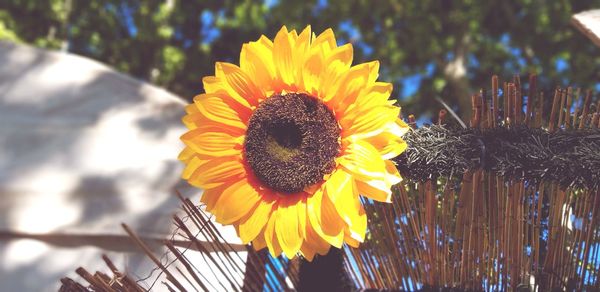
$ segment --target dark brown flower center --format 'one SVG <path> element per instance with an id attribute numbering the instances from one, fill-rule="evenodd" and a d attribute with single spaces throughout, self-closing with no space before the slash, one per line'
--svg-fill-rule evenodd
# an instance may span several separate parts
<path id="1" fill-rule="evenodd" d="M 260 104 L 251 117 L 248 127 L 244 144 L 245 156 L 247 161 L 257 178 L 273 190 L 288 194 L 297 192 L 322 180 L 324 175 L 331 173 L 335 166 L 334 158 L 339 154 L 339 145 L 340 129 L 332 112 L 317 98 L 301 93 L 290 93 L 282 95 L 278 94 L 272 96 Z"/>

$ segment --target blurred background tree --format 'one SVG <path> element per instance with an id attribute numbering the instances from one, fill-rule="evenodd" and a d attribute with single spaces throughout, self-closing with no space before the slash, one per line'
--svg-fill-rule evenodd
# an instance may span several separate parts
<path id="1" fill-rule="evenodd" d="M 339 42 L 353 42 L 355 50 L 355 63 L 378 59 L 382 65 L 381 79 L 395 84 L 393 97 L 400 100 L 405 113 L 415 113 L 424 120 L 435 115 L 440 106 L 434 97 L 441 97 L 464 117 L 470 114 L 470 95 L 482 88 L 490 88 L 490 75 L 497 74 L 508 80 L 513 74 L 539 73 L 540 88 L 549 89 L 556 85 L 571 85 L 600 90 L 600 50 L 571 26 L 569 22 L 572 14 L 583 10 L 600 7 L 600 0 L 563 1 L 525 0 L 498 1 L 452 0 L 389 1 L 351 0 L 264 1 L 202 0 L 191 1 L 171 0 L 156 1 L 128 0 L 123 1 L 105 0 L 76 1 L 70 0 L 2 0 L 0 4 L 0 39 L 33 44 L 40 47 L 63 50 L 93 58 L 110 65 L 121 71 L 164 87 L 188 99 L 202 91 L 201 77 L 214 74 L 214 61 L 227 61 L 237 63 L 242 43 L 255 40 L 262 34 L 273 37 L 282 24 L 300 31 L 309 23 L 317 34 L 330 26 L 335 30 Z"/>

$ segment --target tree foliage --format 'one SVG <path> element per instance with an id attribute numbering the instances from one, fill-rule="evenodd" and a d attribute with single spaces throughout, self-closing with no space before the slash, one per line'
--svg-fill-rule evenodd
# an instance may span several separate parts
<path id="1" fill-rule="evenodd" d="M 65 50 L 99 60 L 129 74 L 165 87 L 189 99 L 202 91 L 201 77 L 214 74 L 214 61 L 237 62 L 242 43 L 257 39 L 262 33 L 272 38 L 281 25 L 302 30 L 308 23 L 318 33 L 329 27 L 333 27 L 340 42 L 352 41 L 355 49 L 355 63 L 378 59 L 382 65 L 381 79 L 395 83 L 394 97 L 399 98 L 406 112 L 429 116 L 441 107 L 433 97 L 441 97 L 467 117 L 470 111 L 469 96 L 482 87 L 489 88 L 489 78 L 493 74 L 509 77 L 516 73 L 527 74 L 533 72 L 540 74 L 541 87 L 548 89 L 552 86 L 569 84 L 590 88 L 599 87 L 600 67 L 599 49 L 568 24 L 573 13 L 600 6 L 599 0 L 563 1 L 523 0 L 500 1 L 450 0 L 395 1 L 343 0 L 271 1 L 196 0 L 192 1 L 95 0 L 85 1 L 61 0 L 40 1 L 34 0 L 3 0 L 0 4 L 0 38 L 34 44 L 41 47 Z"/>

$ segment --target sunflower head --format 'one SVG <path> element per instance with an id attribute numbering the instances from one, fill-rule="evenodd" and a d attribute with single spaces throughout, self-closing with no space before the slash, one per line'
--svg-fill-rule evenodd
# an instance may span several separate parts
<path id="1" fill-rule="evenodd" d="M 300 34 L 283 26 L 272 41 L 263 35 L 258 41 L 243 44 L 239 66 L 227 63 L 216 63 L 215 75 L 203 78 L 205 93 L 196 96 L 193 103 L 187 106 L 183 121 L 190 130 L 181 137 L 186 146 L 178 158 L 186 164 L 182 177 L 191 184 L 204 190 L 201 200 L 219 223 L 233 225 L 244 243 L 251 242 L 256 249 L 267 247 L 274 257 L 282 253 L 291 258 L 300 253 L 310 261 L 316 253 L 325 254 L 332 245 L 339 248 L 345 243 L 355 247 L 365 239 L 367 218 L 358 195 L 379 201 L 390 202 L 391 186 L 402 179 L 390 159 L 405 151 L 406 143 L 400 138 L 409 128 L 399 117 L 399 109 L 388 100 L 392 87 L 389 83 L 377 82 L 379 66 L 377 61 L 352 66 L 353 49 L 351 44 L 338 46 L 331 28 L 317 36 L 307 27 Z"/>

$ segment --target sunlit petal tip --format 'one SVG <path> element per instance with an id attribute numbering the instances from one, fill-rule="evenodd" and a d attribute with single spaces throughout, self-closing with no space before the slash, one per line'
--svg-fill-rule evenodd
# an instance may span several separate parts
<path id="1" fill-rule="evenodd" d="M 276 216 L 275 229 L 277 238 L 285 255 L 289 258 L 293 258 L 300 249 L 302 243 L 302 239 L 300 236 L 298 214 L 297 216 L 298 209 L 295 204 L 285 203 L 278 208 Z"/>
<path id="2" fill-rule="evenodd" d="M 329 43 L 332 48 L 336 47 L 337 45 L 333 29 L 329 28 L 328 28 L 319 35 L 318 34 L 317 39 L 321 39 L 325 42 Z"/>
<path id="3" fill-rule="evenodd" d="M 408 124 L 401 119 L 398 119 L 396 122 L 397 125 L 404 130 L 404 134 L 405 133 L 412 129 Z"/>
<path id="4" fill-rule="evenodd" d="M 210 89 L 212 84 L 219 82 L 219 79 L 215 76 L 206 76 L 202 78 L 202 83 L 207 93 L 209 93 L 211 92 L 206 90 L 209 89 Z M 204 94 L 201 94 L 194 97 L 195 100 L 196 98 L 197 97 L 201 96 Z"/>
<path id="5" fill-rule="evenodd" d="M 186 146 L 179 154 L 177 159 L 184 162 L 188 161 L 190 159 L 195 156 L 195 154 L 193 150 L 189 147 Z"/>
<path id="6" fill-rule="evenodd" d="M 307 262 L 312 262 L 316 253 L 316 251 L 311 249 L 312 248 L 304 247 L 304 245 L 301 249 L 301 253 L 305 260 L 309 261 Z"/>
<path id="7" fill-rule="evenodd" d="M 243 179 L 231 185 L 226 189 L 223 192 L 217 203 L 224 208 L 220 208 L 221 212 L 217 214 L 216 219 L 221 223 L 227 225 L 237 221 L 254 209 L 260 201 L 260 194 L 250 185 L 246 179 Z"/>
<path id="8" fill-rule="evenodd" d="M 326 62 L 331 63 L 338 61 L 345 65 L 349 67 L 351 65 L 353 58 L 353 48 L 352 44 L 349 43 L 338 47 L 333 50 L 326 61 Z"/>
<path id="9" fill-rule="evenodd" d="M 239 226 L 240 233 L 239 231 L 240 238 L 243 243 L 247 243 L 251 241 L 256 239 L 264 228 L 268 220 L 271 215 L 273 202 L 267 202 L 263 201 L 258 204 L 254 210 L 247 215 L 245 219 L 242 220 Z"/>
<path id="10" fill-rule="evenodd" d="M 317 254 L 322 255 L 326 255 L 328 253 L 332 246 L 328 244 L 324 244 L 326 245 L 321 245 L 319 249 L 316 250 Z"/>
<path id="11" fill-rule="evenodd" d="M 295 41 L 296 39 L 297 41 L 298 35 L 298 34 L 296 30 L 294 29 L 290 31 L 288 35 L 291 39 Z"/>
<path id="12" fill-rule="evenodd" d="M 308 25 L 302 30 L 301 35 L 306 34 L 310 37 L 312 34 L 312 29 L 311 25 Z"/>
<path id="13" fill-rule="evenodd" d="M 275 37 L 276 40 L 279 37 L 287 36 L 289 33 L 287 28 L 284 24 L 279 31 L 277 33 Z"/>
<path id="14" fill-rule="evenodd" d="M 204 161 L 200 160 L 197 156 L 194 156 L 187 164 L 182 172 L 181 178 L 188 180 L 196 170 L 203 162 Z"/>
<path id="15" fill-rule="evenodd" d="M 264 230 L 263 228 L 263 233 L 258 235 L 255 239 L 253 239 L 251 243 L 254 249 L 256 250 L 260 250 L 267 247 L 266 240 L 265 242 L 264 235 Z"/>
<path id="16" fill-rule="evenodd" d="M 358 240 L 356 239 L 352 236 L 348 234 L 346 234 L 345 239 L 344 239 L 347 245 L 354 248 L 359 248 L 360 244 L 361 242 L 362 244 L 362 240 Z"/>
<path id="17" fill-rule="evenodd" d="M 379 72 L 377 71 L 379 71 L 380 63 L 378 60 L 376 60 L 369 62 L 372 72 L 373 71 Z"/>
<path id="18" fill-rule="evenodd" d="M 280 244 L 276 235 L 275 234 L 275 216 L 271 216 L 265 228 L 264 237 L 268 249 L 270 253 L 273 257 L 275 257 L 279 256 L 282 252 L 282 250 Z"/>

